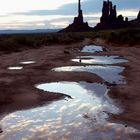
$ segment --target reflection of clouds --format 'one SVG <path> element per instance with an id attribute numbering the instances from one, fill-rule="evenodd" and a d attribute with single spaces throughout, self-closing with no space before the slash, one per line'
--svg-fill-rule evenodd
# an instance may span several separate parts
<path id="1" fill-rule="evenodd" d="M 12 118 L 16 118 L 19 117 L 15 114 L 10 114 L 9 116 L 12 120 Z"/>
<path id="2" fill-rule="evenodd" d="M 103 107 L 102 106 L 102 105 L 96 105 L 98 106 L 94 106 L 89 110 L 94 111 L 98 110 Z"/>
<path id="3" fill-rule="evenodd" d="M 89 105 L 91 104 L 86 103 L 88 104 L 84 103 L 80 105 L 77 109 L 78 110 L 84 109 L 85 108 L 89 108 Z"/>
<path id="4" fill-rule="evenodd" d="M 48 106 L 46 106 L 34 109 L 24 111 L 16 112 L 6 117 L 1 121 L 4 132 L 0 137 L 0 140 L 11 138 L 12 139 L 20 138 L 31 139 L 42 139 L 46 140 L 46 138 L 51 140 L 58 139 L 71 139 L 78 138 L 78 140 L 82 138 L 91 139 L 97 138 L 97 136 L 101 139 L 110 139 L 110 137 L 117 138 L 124 136 L 128 137 L 129 133 L 134 133 L 138 132 L 132 128 L 126 128 L 122 125 L 113 124 L 106 121 L 105 118 L 107 118 L 107 114 L 104 113 L 103 110 L 116 110 L 115 106 L 112 106 L 112 102 L 108 102 L 108 97 L 106 100 L 102 100 L 102 96 L 106 93 L 106 89 L 103 85 L 105 91 L 100 96 L 96 96 L 100 90 L 98 90 L 102 87 L 101 84 L 94 84 L 83 82 L 78 83 L 74 82 L 63 82 L 58 84 L 65 84 L 63 88 L 64 90 L 66 85 L 70 89 L 74 89 L 76 90 L 70 90 L 71 93 L 72 91 L 74 96 L 76 94 L 74 99 L 70 100 L 70 102 L 66 102 L 63 100 L 54 102 Z M 87 114 L 87 117 L 83 117 L 83 114 Z M 76 92 L 80 90 L 83 92 Z M 71 88 L 71 84 L 73 84 L 72 88 Z M 95 85 L 95 89 L 93 88 Z"/>
<path id="5" fill-rule="evenodd" d="M 118 84 L 122 84 L 126 83 L 124 76 L 120 75 L 120 73 L 122 73 L 124 69 L 124 67 L 118 66 L 66 66 L 64 67 L 60 67 L 53 69 L 54 71 L 59 72 L 86 72 L 95 74 L 102 78 L 104 80 L 110 83 L 113 83 L 114 82 Z"/>
<path id="6" fill-rule="evenodd" d="M 71 107 L 71 108 L 75 106 L 80 102 L 82 101 L 78 99 L 77 99 L 72 102 L 70 102 L 69 107 Z"/>
<path id="7" fill-rule="evenodd" d="M 9 126 L 7 130 L 6 129 L 7 134 L 9 132 L 17 132 L 23 130 L 24 128 L 28 128 L 28 126 L 32 124 L 32 125 L 37 123 L 41 121 L 39 120 L 40 121 L 36 120 L 21 120 L 21 123 L 20 121 L 13 125 L 14 124 L 9 124 Z"/>
<path id="8" fill-rule="evenodd" d="M 64 112 L 67 108 L 67 106 L 63 106 L 57 111 L 60 113 Z"/>
<path id="9" fill-rule="evenodd" d="M 73 138 L 77 136 L 78 133 L 80 138 L 83 134 L 84 137 L 85 135 L 88 140 L 88 137 L 96 138 L 97 134 L 99 137 L 99 139 L 106 139 L 106 138 L 110 139 L 111 137 L 115 139 L 116 138 L 123 138 L 121 137 L 129 138 L 129 133 L 131 133 L 132 134 L 137 132 L 137 131 L 128 127 L 129 128 L 126 128 L 122 125 L 118 125 L 110 123 L 104 123 L 103 125 L 97 124 L 96 123 L 95 127 L 93 122 L 92 122 L 91 121 L 89 126 L 85 121 L 83 122 L 82 123 L 79 119 L 79 122 L 72 122 L 64 125 L 63 122 L 58 119 L 57 120 L 56 122 L 48 122 L 45 124 L 36 125 L 32 126 L 33 127 L 29 129 L 29 136 L 24 138 L 26 140 L 26 139 L 39 138 L 45 139 L 46 138 L 50 138 L 54 139 L 55 138 L 59 138 L 69 136 L 66 138 Z M 11 134 L 14 134 L 14 130 L 15 131 L 19 132 L 18 130 L 13 127 L 11 127 L 13 131 L 11 131 Z M 0 136 L 0 139 L 4 138 L 5 139 L 7 138 L 3 135 L 4 136 Z M 29 123 L 32 122 L 30 121 L 32 120 L 25 121 Z M 6 132 L 8 136 L 8 134 L 10 133 Z M 93 123 L 93 125 L 91 125 L 92 123 Z M 17 125 L 18 126 L 20 123 Z M 101 134 L 103 135 L 98 135 Z"/>
<path id="10" fill-rule="evenodd" d="M 78 56 L 77 58 L 73 59 L 72 60 L 72 61 L 77 62 L 89 64 L 111 64 L 122 63 L 129 62 L 127 60 L 123 59 L 118 56 Z"/>
<path id="11" fill-rule="evenodd" d="M 65 135 L 67 136 L 71 134 L 71 132 L 66 132 Z"/>
<path id="12" fill-rule="evenodd" d="M 99 51 L 97 52 L 102 52 L 103 51 L 103 47 L 102 46 L 92 45 L 88 45 L 84 47 L 81 51 L 82 52 L 93 53 Z"/>

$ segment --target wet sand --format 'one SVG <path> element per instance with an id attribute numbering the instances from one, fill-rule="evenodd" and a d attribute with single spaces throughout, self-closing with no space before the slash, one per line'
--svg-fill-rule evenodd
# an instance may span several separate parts
<path id="1" fill-rule="evenodd" d="M 94 74 L 83 72 L 78 73 L 74 72 L 69 73 L 69 74 L 62 72 L 57 73 L 53 71 L 49 71 L 53 68 L 64 66 L 73 65 L 81 65 L 69 60 L 79 55 L 78 51 L 83 45 L 87 45 L 91 43 L 95 43 L 99 45 L 104 45 L 108 51 L 100 53 L 94 53 L 94 55 L 118 55 L 122 56 L 130 62 L 123 64 L 118 64 L 121 66 L 127 67 L 123 74 L 126 78 L 128 83 L 125 85 L 118 85 L 112 88 L 109 94 L 110 97 L 116 99 L 124 110 L 121 114 L 117 115 L 111 115 L 113 121 L 120 121 L 126 124 L 130 123 L 129 124 L 136 127 L 140 129 L 139 127 L 140 121 L 140 95 L 139 97 L 140 89 L 139 87 L 140 83 L 140 68 L 139 64 L 140 56 L 140 44 L 132 47 L 126 45 L 110 44 L 102 40 L 98 39 L 94 40 L 89 40 L 87 39 L 80 43 L 69 45 L 45 46 L 37 50 L 28 50 L 16 53 L 8 54 L 4 54 L 0 56 L 0 114 L 2 118 L 6 114 L 13 112 L 17 110 L 26 109 L 43 105 L 45 103 L 50 103 L 51 101 L 59 99 L 64 97 L 64 95 L 48 93 L 38 90 L 34 86 L 35 84 L 47 82 L 64 81 L 75 81 L 100 82 L 104 81 L 100 77 Z M 7 68 L 13 66 L 23 66 L 23 69 L 17 70 L 10 70 Z M 35 61 L 35 64 L 25 65 L 19 63 L 25 61 Z"/>
<path id="2" fill-rule="evenodd" d="M 85 44 L 88 44 L 89 40 L 86 40 L 82 42 L 77 44 L 65 46 L 45 46 L 40 49 L 28 50 L 16 53 L 8 54 L 4 54 L 0 56 L 0 110 L 1 117 L 3 114 L 7 114 L 17 110 L 28 109 L 30 108 L 39 106 L 54 100 L 57 100 L 61 98 L 65 97 L 65 95 L 63 95 L 51 93 L 45 94 L 47 93 L 36 89 L 33 85 L 45 82 L 58 81 L 78 81 L 99 82 L 103 80 L 98 76 L 93 74 L 88 74 L 83 72 L 79 73 L 74 73 L 76 72 L 71 73 L 70 75 L 66 73 L 58 73 L 51 71 L 49 71 L 53 68 L 61 66 L 75 64 L 74 62 L 70 62 L 69 60 L 74 57 L 77 53 L 77 49 Z M 31 61 L 31 60 L 36 62 L 33 64 L 25 65 L 20 63 L 26 61 Z M 23 69 L 10 70 L 9 67 L 19 67 L 23 67 Z M 65 53 L 65 51 L 71 52 L 70 53 Z"/>
<path id="3" fill-rule="evenodd" d="M 131 125 L 134 127 L 137 127 L 135 128 L 140 129 L 140 87 L 140 45 L 130 46 L 126 45 L 116 44 L 109 43 L 100 39 L 96 39 L 95 41 L 94 39 L 94 43 L 100 44 L 106 46 L 109 52 L 106 54 L 111 54 L 118 55 L 122 56 L 130 62 L 124 64 L 120 64 L 126 68 L 123 74 L 126 77 L 127 83 L 126 85 L 118 85 L 112 88 L 110 92 L 108 93 L 110 97 L 115 99 L 119 101 L 122 108 L 123 108 L 123 112 L 121 114 L 113 116 L 115 115 L 111 114 L 113 121 L 117 121 Z"/>

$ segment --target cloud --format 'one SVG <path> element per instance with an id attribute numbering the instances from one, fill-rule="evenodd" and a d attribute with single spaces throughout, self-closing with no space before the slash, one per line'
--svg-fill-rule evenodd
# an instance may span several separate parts
<path id="1" fill-rule="evenodd" d="M 50 0 L 52 1 L 48 0 L 9 0 L 11 1 L 7 0 L 0 0 L 0 12 L 1 14 L 5 14 L 9 13 L 8 14 L 16 12 L 25 12 L 35 10 L 40 10 L 44 9 L 51 10 L 56 9 L 62 5 L 72 3 L 77 2 L 77 0 L 70 0 L 72 1 L 64 0 Z"/>
<path id="2" fill-rule="evenodd" d="M 77 14 L 77 0 L 70 0 L 72 1 L 64 0 L 35 0 L 28 0 L 28 3 L 27 0 L 10 0 L 12 1 L 6 0 L 4 1 L 0 0 L 1 3 L 0 8 L 0 29 L 17 29 L 15 28 L 22 29 L 51 28 L 60 28 L 65 27 L 73 21 L 73 19 Z M 95 25 L 99 22 L 101 14 L 102 4 L 102 0 L 96 1 L 98 0 L 83 0 L 82 3 L 82 7 L 85 21 L 88 21 L 90 26 L 94 26 Z M 127 16 L 131 19 L 135 18 L 137 15 L 140 7 L 139 0 L 129 0 L 113 0 L 113 3 L 117 5 L 118 13 L 119 14 L 123 14 L 121 15 Z"/>

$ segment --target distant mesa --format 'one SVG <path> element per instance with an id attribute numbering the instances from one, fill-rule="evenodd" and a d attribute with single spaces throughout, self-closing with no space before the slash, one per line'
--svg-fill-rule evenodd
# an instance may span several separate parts
<path id="1" fill-rule="evenodd" d="M 108 0 L 107 1 L 103 1 L 102 15 L 100 19 L 100 21 L 94 28 L 90 27 L 89 27 L 88 23 L 83 21 L 83 13 L 81 7 L 81 2 L 82 1 L 78 0 L 78 16 L 74 18 L 74 20 L 72 24 L 71 24 L 67 27 L 59 31 L 62 32 L 87 32 L 91 31 L 106 30 L 112 29 L 129 28 L 135 28 L 140 27 L 140 10 L 137 17 L 135 20 L 128 21 L 128 17 L 123 17 L 122 15 L 118 15 L 117 17 L 117 12 L 116 5 L 112 5 L 114 4 L 110 1 Z"/>
<path id="2" fill-rule="evenodd" d="M 69 25 L 69 26 L 64 29 L 63 29 L 59 32 L 80 32 L 93 31 L 93 28 L 89 27 L 88 23 L 86 22 L 84 22 L 83 17 L 83 13 L 81 7 L 81 0 L 78 0 L 78 16 L 74 18 L 74 19 L 73 23 Z"/>

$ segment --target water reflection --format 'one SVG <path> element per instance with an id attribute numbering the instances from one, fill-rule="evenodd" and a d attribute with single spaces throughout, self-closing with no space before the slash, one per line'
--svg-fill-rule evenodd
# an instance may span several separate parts
<path id="1" fill-rule="evenodd" d="M 107 96 L 108 89 L 106 85 L 97 83 L 78 82 L 54 82 L 52 83 L 48 83 L 37 85 L 36 84 L 36 88 L 46 91 L 66 94 L 72 97 L 63 99 L 44 106 L 22 111 L 17 111 L 8 115 L 1 120 L 0 123 L 1 124 L 0 129 L 2 128 L 2 133 L 0 132 L 0 140 L 24 140 L 33 139 L 56 140 L 60 139 L 77 140 L 96 140 L 105 139 L 109 140 L 116 139 L 123 140 L 132 139 L 132 136 L 140 135 L 139 131 L 133 128 L 129 127 L 125 127 L 124 125 L 112 123 L 106 120 L 108 116 L 106 112 L 117 114 L 121 112 L 117 105 Z M 119 74 L 125 69 L 123 67 L 115 66 L 69 66 L 52 69 L 59 72 L 64 71 L 87 72 L 96 74 L 102 78 L 106 81 L 112 83 L 122 84 L 126 83 L 125 78 Z M 78 57 L 72 61 L 81 61 L 82 63 L 93 64 L 113 64 L 125 62 L 127 61 L 116 56 L 111 56 L 109 57 L 105 56 L 83 56 L 79 59 Z M 104 50 L 103 46 L 88 45 L 90 46 L 85 46 L 81 52 L 100 52 Z M 19 63 L 21 64 L 29 64 L 36 63 L 33 61 L 28 61 L 24 62 Z M 24 67 L 8 67 L 12 70 L 17 69 L 21 69 Z"/>
<path id="2" fill-rule="evenodd" d="M 30 64 L 34 64 L 36 62 L 34 61 L 27 61 L 23 62 L 20 62 L 20 64 L 26 65 Z"/>
<path id="3" fill-rule="evenodd" d="M 75 59 L 72 59 L 72 61 L 77 62 L 88 64 L 109 64 L 107 65 L 112 64 L 122 63 L 129 62 L 127 60 L 123 59 L 122 59 L 118 56 L 80 56 Z"/>
<path id="4" fill-rule="evenodd" d="M 102 52 L 103 51 L 103 47 L 102 46 L 92 45 L 88 45 L 84 47 L 81 51 L 81 52 L 88 53 Z"/>
<path id="5" fill-rule="evenodd" d="M 124 76 L 120 75 L 121 71 L 122 73 L 124 69 L 124 67 L 116 66 L 67 66 L 65 67 L 61 67 L 53 69 L 54 71 L 61 72 L 87 72 L 96 74 L 106 81 L 112 83 L 121 84 L 125 84 L 126 82 Z"/>
<path id="6" fill-rule="evenodd" d="M 57 82 L 53 83 L 48 83 L 35 86 L 42 90 L 55 92 L 66 93 L 74 98 L 73 99 L 56 101 L 51 104 L 47 106 L 37 108 L 23 111 L 18 111 L 9 115 L 1 120 L 2 128 L 4 132 L 0 136 L 0 140 L 6 140 L 15 139 L 13 140 L 26 139 L 67 139 L 71 140 L 76 139 L 80 139 L 84 140 L 85 139 L 89 140 L 104 139 L 108 139 L 112 138 L 115 139 L 119 138 L 123 140 L 130 138 L 130 133 L 133 134 L 137 133 L 137 130 L 129 127 L 125 128 L 123 125 L 110 123 L 111 122 L 106 121 L 107 115 L 104 111 L 108 111 L 113 113 L 117 113 L 120 111 L 116 105 L 106 96 L 107 91 L 108 91 L 106 86 L 101 84 L 96 83 L 92 83 L 80 82 L 79 83 L 73 82 Z"/>
<path id="7" fill-rule="evenodd" d="M 20 70 L 24 68 L 21 66 L 16 66 L 14 67 L 8 67 L 9 70 Z"/>

